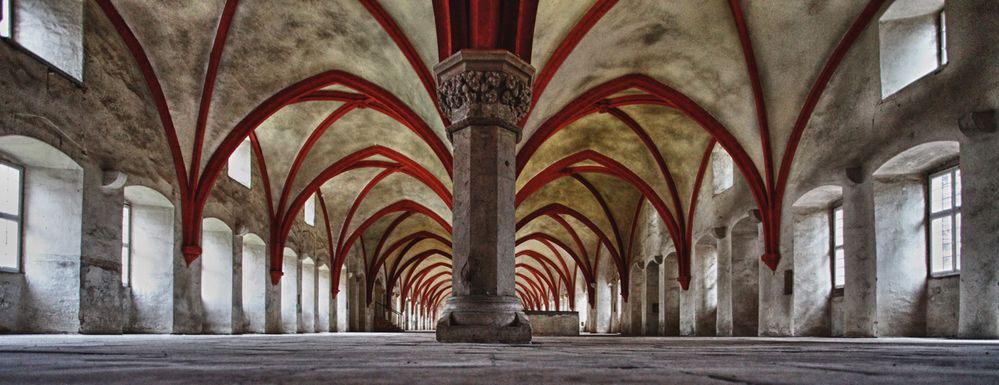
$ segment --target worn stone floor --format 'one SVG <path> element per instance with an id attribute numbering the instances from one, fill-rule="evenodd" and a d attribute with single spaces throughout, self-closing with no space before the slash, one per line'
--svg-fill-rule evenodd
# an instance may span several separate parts
<path id="1" fill-rule="evenodd" d="M 372 333 L 337 334 L 210 336 L 136 335 L 124 336 L 43 335 L 0 336 L 0 384 L 26 383 L 163 384 L 210 383 L 346 383 L 369 384 L 392 383 L 472 383 L 505 384 L 539 383 L 830 384 L 891 383 L 904 384 L 999 384 L 999 342 L 910 339 L 685 338 L 596 336 L 566 337 L 537 337 L 532 345 L 504 346 L 435 343 L 433 333 L 380 334 Z"/>

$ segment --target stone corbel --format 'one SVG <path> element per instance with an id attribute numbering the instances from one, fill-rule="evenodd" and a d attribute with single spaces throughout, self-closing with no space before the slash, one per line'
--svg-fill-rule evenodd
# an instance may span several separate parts
<path id="1" fill-rule="evenodd" d="M 862 184 L 866 179 L 866 173 L 862 167 L 852 167 L 845 169 L 845 173 L 846 179 L 850 182 L 854 184 Z"/>
<path id="2" fill-rule="evenodd" d="M 761 213 L 759 209 L 751 209 L 747 211 L 748 219 L 753 223 L 758 224 L 762 222 L 762 217 Z"/>
<path id="3" fill-rule="evenodd" d="M 715 227 L 710 230 L 710 234 L 716 239 L 720 240 L 725 238 L 727 234 L 727 227 L 725 226 L 717 226 L 719 227 Z"/>
<path id="4" fill-rule="evenodd" d="M 968 113 L 961 117 L 958 122 L 960 131 L 967 137 L 974 138 L 984 135 L 997 133 L 997 118 L 999 114 L 996 114 L 996 110 L 985 110 Z"/>
<path id="5" fill-rule="evenodd" d="M 127 181 L 127 174 L 121 171 L 115 170 L 102 170 L 102 176 L 101 189 L 105 192 L 112 192 L 123 188 Z"/>

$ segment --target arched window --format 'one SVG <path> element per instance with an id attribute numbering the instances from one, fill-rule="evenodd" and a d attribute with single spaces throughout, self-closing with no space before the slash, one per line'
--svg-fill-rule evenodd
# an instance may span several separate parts
<path id="1" fill-rule="evenodd" d="M 233 233 L 230 227 L 220 220 L 215 218 L 207 218 L 203 220 L 202 243 L 203 253 L 199 259 L 202 269 L 201 295 L 204 313 L 204 330 L 209 333 L 226 334 L 232 333 L 232 309 L 233 297 L 232 293 L 233 249 Z"/>
<path id="2" fill-rule="evenodd" d="M 937 141 L 916 145 L 893 156 L 874 171 L 874 222 L 877 270 L 874 277 L 877 293 L 877 334 L 881 336 L 952 336 L 957 334 L 960 288 L 960 277 L 954 274 L 959 265 L 956 261 L 959 238 L 956 224 L 960 223 L 958 170 L 954 167 L 960 156 L 960 144 L 953 141 Z M 941 265 L 941 270 L 933 269 L 934 259 Z"/>
<path id="3" fill-rule="evenodd" d="M 947 63 L 944 0 L 895 0 L 881 18 L 879 22 L 881 83 L 882 87 L 882 98 L 886 98 L 921 78 L 935 71 Z"/>
<path id="4" fill-rule="evenodd" d="M 159 192 L 144 186 L 132 185 L 124 187 L 124 199 L 122 239 L 122 279 L 128 290 L 130 303 L 129 321 L 124 330 L 125 332 L 146 333 L 167 333 L 172 331 L 173 323 L 173 284 L 174 226 L 175 211 L 172 202 Z"/>
<path id="5" fill-rule="evenodd" d="M 0 269 L 6 271 L 19 272 L 21 268 L 21 256 L 22 222 L 23 168 L 10 163 L 2 162 L 0 166 Z"/>
<path id="6" fill-rule="evenodd" d="M 713 194 L 719 194 L 731 188 L 734 184 L 734 168 L 732 158 L 724 149 L 716 145 L 712 151 L 711 160 L 713 179 Z"/>
<path id="7" fill-rule="evenodd" d="M 74 333 L 80 331 L 80 276 L 84 176 L 82 167 L 73 159 L 57 148 L 33 138 L 15 135 L 0 136 L 0 159 L 6 161 L 0 191 L 0 208 L 6 215 L 1 216 L 5 239 L 4 262 L 15 274 L 5 273 L 3 307 L 0 318 L 0 329 L 23 333 Z"/>
<path id="8" fill-rule="evenodd" d="M 242 142 L 230 156 L 227 163 L 228 167 L 228 176 L 240 184 L 247 188 L 251 188 L 252 176 L 252 168 L 251 143 L 249 137 Z"/>
<path id="9" fill-rule="evenodd" d="M 83 28 L 84 6 L 83 1 L 79 0 L 45 1 L 41 0 L 0 0 L 0 37 L 10 39 L 18 46 L 29 52 L 35 57 L 47 64 L 54 70 L 67 76 L 74 81 L 81 82 L 83 77 Z"/>
<path id="10" fill-rule="evenodd" d="M 262 238 L 254 234 L 250 233 L 243 236 L 242 261 L 242 298 L 243 314 L 246 321 L 245 332 L 260 333 L 265 332 L 266 294 L 266 283 L 269 278 L 266 267 L 266 245 Z"/>
<path id="11" fill-rule="evenodd" d="M 930 273 L 935 276 L 960 272 L 961 212 L 961 176 L 959 167 L 952 167 L 930 175 L 928 179 L 929 205 L 929 217 Z"/>
<path id="12" fill-rule="evenodd" d="M 842 246 L 845 242 L 843 224 L 845 217 L 842 209 L 843 187 L 835 185 L 820 185 L 804 193 L 792 204 L 794 233 L 793 264 L 794 268 L 793 287 L 793 334 L 800 336 L 843 336 L 844 304 L 845 260 Z M 733 256 L 736 249 L 735 238 L 733 234 Z"/>

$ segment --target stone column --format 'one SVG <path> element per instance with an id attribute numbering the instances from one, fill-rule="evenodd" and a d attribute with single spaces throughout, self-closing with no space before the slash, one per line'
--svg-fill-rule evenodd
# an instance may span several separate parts
<path id="1" fill-rule="evenodd" d="M 462 50 L 437 65 L 435 69 L 439 85 L 438 95 L 442 111 L 453 122 L 447 129 L 454 146 L 453 291 L 437 324 L 437 341 L 444 342 L 527 343 L 532 339 L 530 325 L 515 294 L 514 246 L 515 236 L 515 157 L 516 145 L 520 138 L 520 128 L 517 123 L 529 109 L 531 80 L 534 71 L 532 67 L 514 55 L 504 50 Z"/>
<path id="2" fill-rule="evenodd" d="M 845 271 L 844 298 L 844 335 L 848 337 L 873 337 L 877 335 L 876 325 L 877 307 L 876 297 L 877 277 L 877 263 L 875 229 L 873 180 L 865 169 L 858 167 L 846 169 L 846 182 L 843 189 L 843 203 Z"/>
<path id="3" fill-rule="evenodd" d="M 961 140 L 962 206 L 962 226 L 959 327 L 958 335 L 962 338 L 999 338 L 999 235 L 999 207 L 996 203 L 999 198 L 999 180 L 996 176 L 995 165 L 999 163 L 999 134 L 997 130 L 999 115 L 995 110 L 970 113 L 961 119 L 960 126 L 963 136 Z"/>

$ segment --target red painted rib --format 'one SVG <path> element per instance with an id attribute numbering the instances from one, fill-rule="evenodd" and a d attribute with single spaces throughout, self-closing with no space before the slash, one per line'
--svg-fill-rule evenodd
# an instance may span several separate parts
<path id="1" fill-rule="evenodd" d="M 249 137 L 253 152 L 258 161 L 258 166 L 261 176 L 266 199 L 267 199 L 269 212 L 269 219 L 272 226 L 274 225 L 274 221 L 276 218 L 276 213 L 274 209 L 274 202 L 271 191 L 271 186 L 266 161 L 259 140 L 255 134 L 256 133 L 251 133 Z"/>
<path id="2" fill-rule="evenodd" d="M 768 227 L 765 233 L 769 235 L 765 243 L 766 249 L 764 253 L 772 255 L 773 260 L 767 264 L 772 265 L 770 269 L 775 269 L 779 258 L 780 217 L 787 180 L 794 157 L 803 133 L 821 96 L 839 65 L 862 31 L 866 28 L 885 2 L 884 0 L 871 0 L 853 23 L 837 45 L 828 59 L 808 94 L 805 102 L 796 120 L 783 155 L 778 176 L 772 211 L 768 211 Z"/>
<path id="3" fill-rule="evenodd" d="M 542 69 L 535 78 L 533 87 L 531 107 L 527 114 L 521 121 L 521 126 L 527 120 L 538 100 L 545 90 L 552 78 L 569 55 L 583 38 L 592 28 L 617 2 L 617 0 L 598 0 L 572 28 L 569 33 L 563 40 L 555 50 Z"/>
<path id="4" fill-rule="evenodd" d="M 139 68 L 142 74 L 158 112 L 158 116 L 165 132 L 165 136 L 171 153 L 178 182 L 178 189 L 181 195 L 182 202 L 186 202 L 190 193 L 187 171 L 171 114 L 162 89 L 154 69 L 140 42 L 114 6 L 109 0 L 96 0 L 96 2 L 125 44 Z M 188 205 L 184 204 L 186 211 Z"/>
<path id="5" fill-rule="evenodd" d="M 729 0 L 729 6 L 737 28 L 741 46 L 753 94 L 762 149 L 764 158 L 765 178 L 767 188 L 772 192 L 773 186 L 773 162 L 769 131 L 768 117 L 765 105 L 765 100 L 757 66 L 757 62 L 742 8 L 739 0 Z"/>
<path id="6" fill-rule="evenodd" d="M 190 169 L 190 181 L 192 185 L 196 183 L 200 171 L 202 151 L 208 116 L 214 91 L 219 65 L 230 28 L 239 0 L 227 0 L 220 18 L 209 59 L 208 66 L 205 77 L 196 125 L 195 138 Z"/>
<path id="7" fill-rule="evenodd" d="M 608 113 L 615 117 L 632 130 L 639 138 L 643 143 L 657 164 L 669 190 L 671 199 L 673 203 L 675 212 L 682 213 L 683 209 L 675 183 L 672 175 L 665 160 L 653 141 L 644 128 L 627 113 L 617 108 L 608 108 Z M 685 226 L 685 221 L 682 215 L 676 218 L 681 228 Z"/>
<path id="8" fill-rule="evenodd" d="M 434 78 L 431 73 L 410 41 L 391 15 L 383 8 L 377 0 L 360 0 L 361 4 L 366 8 L 382 27 L 401 51 L 423 84 L 435 106 L 445 126 L 450 124 L 437 105 L 436 98 L 437 100 Z"/>

